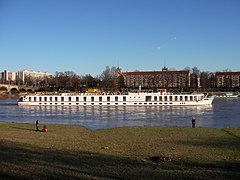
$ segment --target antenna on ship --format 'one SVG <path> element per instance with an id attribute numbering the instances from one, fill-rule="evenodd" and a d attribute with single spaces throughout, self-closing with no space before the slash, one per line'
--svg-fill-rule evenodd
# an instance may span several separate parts
<path id="1" fill-rule="evenodd" d="M 141 90 L 141 85 L 139 85 L 139 93 Z"/>

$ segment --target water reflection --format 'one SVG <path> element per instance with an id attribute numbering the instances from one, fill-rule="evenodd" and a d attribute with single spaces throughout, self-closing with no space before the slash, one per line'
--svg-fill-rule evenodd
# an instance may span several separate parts
<path id="1" fill-rule="evenodd" d="M 31 117 L 37 117 L 46 123 L 58 123 L 59 121 L 63 124 L 73 124 L 82 125 L 93 129 L 106 128 L 126 126 L 157 126 L 161 125 L 170 126 L 168 125 L 175 126 L 177 125 L 182 126 L 189 126 L 192 116 L 201 117 L 212 112 L 212 106 L 211 105 L 207 106 L 186 106 L 188 107 L 173 106 L 143 107 L 145 106 L 140 107 L 138 106 L 134 107 L 130 106 L 84 106 L 80 107 L 72 106 L 24 106 L 20 107 L 21 111 L 27 114 Z"/>

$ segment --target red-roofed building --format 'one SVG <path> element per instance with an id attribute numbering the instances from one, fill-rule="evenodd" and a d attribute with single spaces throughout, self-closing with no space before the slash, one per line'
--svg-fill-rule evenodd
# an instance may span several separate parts
<path id="1" fill-rule="evenodd" d="M 190 75 L 189 71 L 184 70 L 180 71 L 174 71 L 168 70 L 164 65 L 164 68 L 160 71 L 142 71 L 128 72 L 124 72 L 118 71 L 118 73 L 117 73 L 119 77 L 122 76 L 124 80 L 124 86 L 130 88 L 137 88 L 140 86 L 144 88 L 186 88 L 190 87 Z"/>

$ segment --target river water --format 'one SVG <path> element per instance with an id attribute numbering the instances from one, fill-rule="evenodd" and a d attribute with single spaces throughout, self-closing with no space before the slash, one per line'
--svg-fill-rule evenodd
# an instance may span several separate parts
<path id="1" fill-rule="evenodd" d="M 0 100 L 0 122 L 30 123 L 35 123 L 36 120 L 39 120 L 40 124 L 55 124 L 78 125 L 86 127 L 93 130 L 127 126 L 191 126 L 191 120 L 194 115 L 196 122 L 196 127 L 222 128 L 231 127 L 240 127 L 240 98 L 232 99 L 220 98 L 216 98 L 212 105 L 204 106 L 170 106 L 148 107 L 109 106 L 81 107 L 58 106 L 54 107 L 42 106 L 26 106 L 18 107 L 16 99 L 10 99 Z"/>

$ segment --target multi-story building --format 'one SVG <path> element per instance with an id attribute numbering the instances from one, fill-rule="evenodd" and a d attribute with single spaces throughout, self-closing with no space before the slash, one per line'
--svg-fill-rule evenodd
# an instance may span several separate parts
<path id="1" fill-rule="evenodd" d="M 123 77 L 124 87 L 131 88 L 136 88 L 140 86 L 144 88 L 186 88 L 190 87 L 190 75 L 189 71 L 184 70 L 180 71 L 176 71 L 168 70 L 164 65 L 164 68 L 160 71 L 144 71 L 128 72 L 124 72 L 118 71 L 118 77 Z"/>
<path id="2" fill-rule="evenodd" d="M 12 72 L 8 70 L 3 70 L 5 71 L 1 72 L 0 78 L 3 82 L 7 82 L 14 81 L 16 80 L 17 74 L 16 72 Z"/>
<path id="3" fill-rule="evenodd" d="M 21 84 L 25 84 L 25 83 L 28 78 L 28 80 L 30 79 L 34 81 L 41 80 L 45 77 L 49 76 L 50 74 L 46 72 L 40 72 L 24 70 L 16 72 L 12 72 L 8 70 L 4 70 L 3 72 L 0 72 L 0 83 L 12 83 Z"/>
<path id="4" fill-rule="evenodd" d="M 0 83 L 3 83 L 3 72 L 0 72 Z"/>
<path id="5" fill-rule="evenodd" d="M 218 88 L 224 87 L 225 88 L 235 88 L 240 87 L 240 72 L 216 72 L 216 84 Z"/>
<path id="6" fill-rule="evenodd" d="M 49 76 L 50 74 L 46 72 L 41 72 L 37 71 L 39 72 L 33 71 L 23 70 L 18 72 L 18 76 L 19 80 L 22 80 L 23 82 L 24 83 L 27 77 L 31 77 L 33 79 L 43 79 L 45 77 Z"/>

